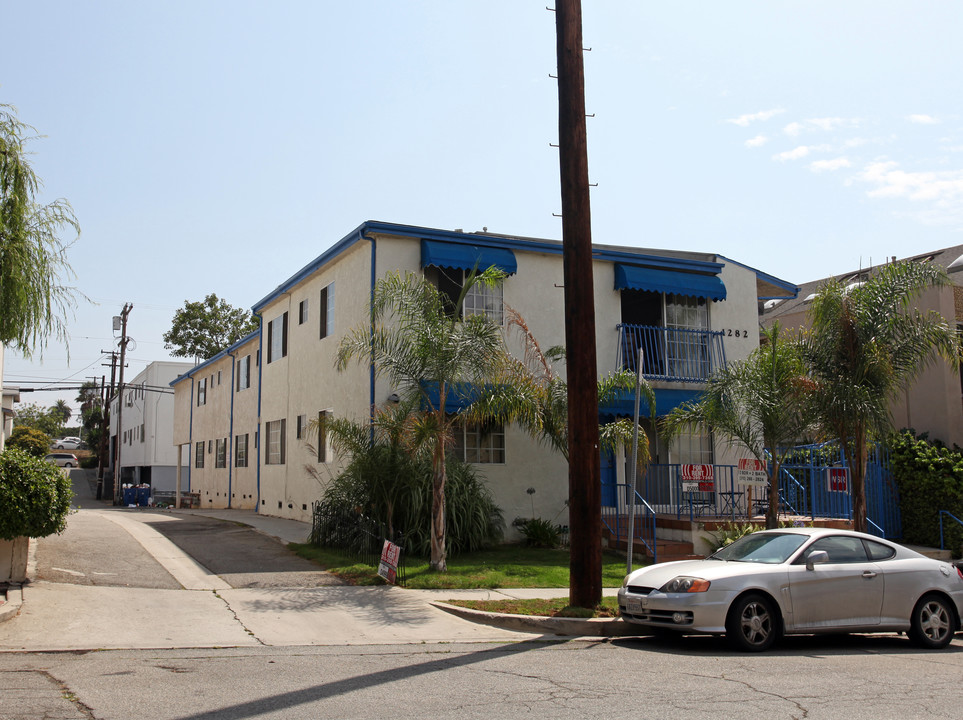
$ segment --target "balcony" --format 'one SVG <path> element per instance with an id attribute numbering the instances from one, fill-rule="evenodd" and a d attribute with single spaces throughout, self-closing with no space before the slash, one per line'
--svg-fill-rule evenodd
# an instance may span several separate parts
<path id="1" fill-rule="evenodd" d="M 713 372 L 724 366 L 726 362 L 722 331 L 620 324 L 616 327 L 619 333 L 617 369 L 636 372 L 640 348 L 642 352 L 642 375 L 648 379 L 677 382 L 705 382 Z"/>

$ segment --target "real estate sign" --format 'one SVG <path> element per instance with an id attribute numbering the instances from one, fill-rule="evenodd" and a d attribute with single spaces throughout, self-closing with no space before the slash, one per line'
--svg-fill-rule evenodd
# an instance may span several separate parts
<path id="1" fill-rule="evenodd" d="M 745 458 L 738 461 L 737 476 L 737 482 L 747 486 L 766 486 L 768 483 L 768 472 L 766 463 L 754 458 Z"/>
<path id="2" fill-rule="evenodd" d="M 831 492 L 848 492 L 848 482 L 849 472 L 848 468 L 842 467 L 831 467 L 826 469 L 827 489 Z"/>
<path id="3" fill-rule="evenodd" d="M 704 464 L 681 464 L 680 471 L 683 492 L 710 492 L 714 490 L 714 471 L 712 465 Z"/>
<path id="4" fill-rule="evenodd" d="M 385 539 L 379 565 L 378 574 L 392 584 L 396 583 L 397 569 L 399 563 L 401 548 Z"/>

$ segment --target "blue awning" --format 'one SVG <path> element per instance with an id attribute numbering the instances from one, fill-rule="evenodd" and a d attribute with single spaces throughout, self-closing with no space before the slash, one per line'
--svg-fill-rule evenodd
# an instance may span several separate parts
<path id="1" fill-rule="evenodd" d="M 469 270 L 476 268 L 481 272 L 493 266 L 509 275 L 517 273 L 517 263 L 513 252 L 508 249 L 421 239 L 421 267 L 431 266 Z"/>
<path id="2" fill-rule="evenodd" d="M 666 415 L 679 406 L 688 402 L 696 402 L 702 390 L 655 388 L 656 404 L 656 414 L 661 417 Z M 607 404 L 600 406 L 599 413 L 603 421 L 609 421 L 617 417 L 631 417 L 634 411 L 634 390 L 620 390 L 617 397 Z M 640 417 L 649 417 L 649 409 L 647 403 L 643 402 L 640 405 Z"/>
<path id="3" fill-rule="evenodd" d="M 719 275 L 697 274 L 664 269 L 648 268 L 615 263 L 615 290 L 627 289 L 653 291 L 705 298 L 712 300 L 726 300 L 726 289 Z"/>

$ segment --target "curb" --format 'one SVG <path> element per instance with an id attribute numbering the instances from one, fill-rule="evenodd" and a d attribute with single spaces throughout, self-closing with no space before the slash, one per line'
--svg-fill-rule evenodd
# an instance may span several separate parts
<path id="1" fill-rule="evenodd" d="M 566 636 L 613 637 L 646 635 L 651 634 L 644 629 L 630 626 L 618 618 L 567 618 L 496 613 L 471 609 L 438 601 L 430 601 L 431 606 L 470 621 L 509 630 Z"/>
<path id="2" fill-rule="evenodd" d="M 0 606 L 0 623 L 14 618 L 19 614 L 23 601 L 22 586 L 17 584 L 11 584 L 4 590 L 6 600 Z"/>

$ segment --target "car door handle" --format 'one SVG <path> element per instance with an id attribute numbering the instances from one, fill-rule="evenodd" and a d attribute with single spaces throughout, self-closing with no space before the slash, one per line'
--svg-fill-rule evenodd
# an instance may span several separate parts
<path id="1" fill-rule="evenodd" d="M 876 577 L 877 573 L 873 571 L 867 570 L 862 573 L 862 577 L 866 579 L 872 579 Z"/>

